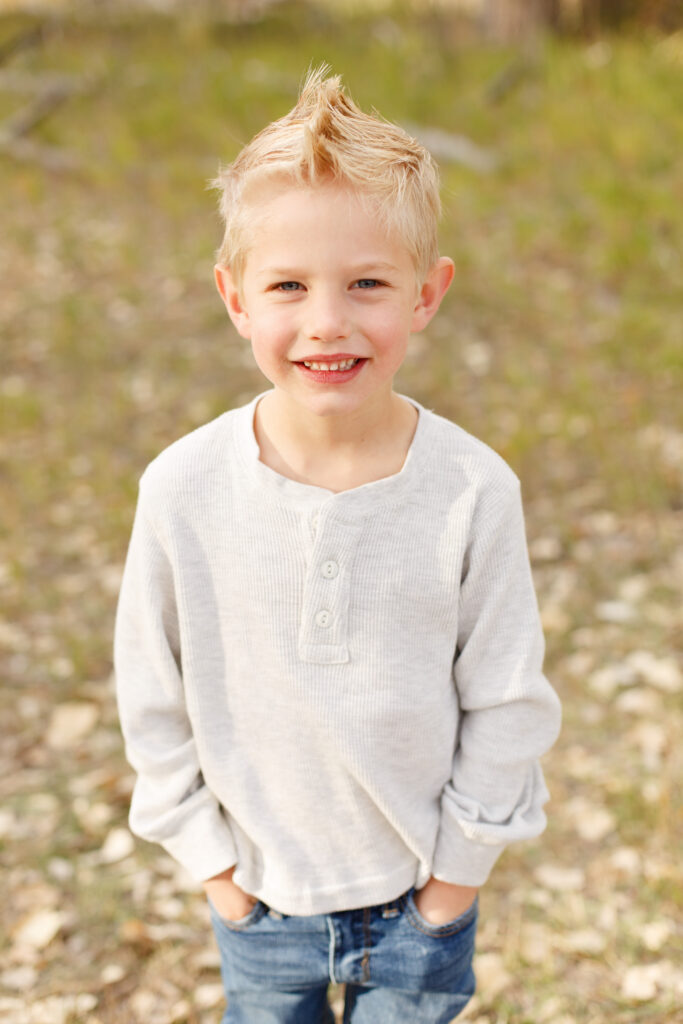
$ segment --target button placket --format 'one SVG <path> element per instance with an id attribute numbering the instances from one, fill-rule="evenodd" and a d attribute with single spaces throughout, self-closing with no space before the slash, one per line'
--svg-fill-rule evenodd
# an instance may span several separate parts
<path id="1" fill-rule="evenodd" d="M 348 639 L 349 567 L 361 527 L 359 523 L 338 520 L 326 509 L 319 517 L 305 585 L 299 641 L 299 653 L 302 660 L 317 663 L 342 663 L 348 661 Z"/>

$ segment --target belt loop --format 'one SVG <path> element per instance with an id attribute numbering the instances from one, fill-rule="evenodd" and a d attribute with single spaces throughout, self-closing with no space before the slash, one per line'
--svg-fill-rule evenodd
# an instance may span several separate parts
<path id="1" fill-rule="evenodd" d="M 399 916 L 400 912 L 399 900 L 392 900 L 385 904 L 382 909 L 382 919 L 390 919 Z"/>

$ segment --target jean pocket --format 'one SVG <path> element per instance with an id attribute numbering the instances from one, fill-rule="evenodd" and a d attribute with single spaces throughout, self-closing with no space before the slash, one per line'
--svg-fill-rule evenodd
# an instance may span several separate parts
<path id="1" fill-rule="evenodd" d="M 240 919 L 235 920 L 227 919 L 220 914 L 210 899 L 208 899 L 212 919 L 223 927 L 234 932 L 238 932 L 243 931 L 251 927 L 259 921 L 268 911 L 268 906 L 261 901 L 257 901 L 248 913 Z"/>
<path id="2" fill-rule="evenodd" d="M 428 921 L 422 916 L 417 907 L 414 898 L 415 889 L 411 889 L 405 899 L 405 916 L 408 923 L 420 933 L 437 938 L 445 938 L 461 933 L 476 921 L 478 911 L 478 896 L 470 906 L 453 920 L 437 925 Z"/>

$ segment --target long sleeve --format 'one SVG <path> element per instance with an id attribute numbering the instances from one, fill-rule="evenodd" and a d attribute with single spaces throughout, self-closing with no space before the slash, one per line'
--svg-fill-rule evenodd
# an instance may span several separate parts
<path id="1" fill-rule="evenodd" d="M 506 843 L 542 831 L 546 791 L 537 759 L 558 733 L 558 702 L 542 674 L 543 643 L 527 555 L 518 481 L 499 456 L 458 427 L 421 408 L 408 460 L 400 473 L 337 493 L 281 477 L 261 462 L 253 427 L 256 399 L 172 443 L 144 471 L 116 622 L 115 659 L 120 713 L 128 758 L 137 775 L 129 820 L 136 835 L 160 844 L 198 880 L 235 866 L 235 883 L 282 914 L 317 914 L 386 902 L 434 874 L 445 881 L 481 884 Z"/>
<path id="2" fill-rule="evenodd" d="M 538 759 L 556 740 L 560 722 L 560 704 L 542 671 L 544 645 L 527 552 L 519 486 L 515 478 L 513 486 L 499 487 L 479 514 L 465 560 L 460 596 L 458 639 L 454 675 L 461 717 L 452 775 L 442 794 L 440 826 L 432 869 L 434 876 L 453 883 L 483 885 L 494 863 L 508 842 L 537 836 L 545 826 L 543 806 L 548 796 Z"/>
<path id="3" fill-rule="evenodd" d="M 172 566 L 146 511 L 142 486 L 120 593 L 115 632 L 115 668 L 119 711 L 128 760 L 137 774 L 130 812 L 130 829 L 143 839 L 159 843 L 199 881 L 230 867 L 237 860 L 231 830 L 218 802 L 204 782 L 184 695 L 177 609 Z"/>

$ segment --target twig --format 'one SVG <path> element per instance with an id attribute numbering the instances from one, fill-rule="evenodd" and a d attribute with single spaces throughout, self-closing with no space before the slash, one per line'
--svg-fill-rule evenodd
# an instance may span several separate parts
<path id="1" fill-rule="evenodd" d="M 58 173 L 79 170 L 80 162 L 76 156 L 58 148 L 39 144 L 27 139 L 8 139 L 0 136 L 0 152 L 22 162 L 37 163 L 49 171 Z"/>
<path id="2" fill-rule="evenodd" d="M 529 74 L 531 69 L 529 62 L 525 60 L 515 60 L 504 68 L 492 81 L 486 91 L 486 99 L 492 103 L 499 103 L 518 87 Z"/>
<path id="3" fill-rule="evenodd" d="M 68 73 L 56 72 L 26 72 L 0 69 L 0 89 L 15 93 L 41 93 L 47 90 L 67 88 L 75 83 L 74 76 Z"/>
<path id="4" fill-rule="evenodd" d="M 0 47 L 0 64 L 4 63 L 16 53 L 33 46 L 40 45 L 45 39 L 49 30 L 47 23 L 42 23 L 35 28 L 20 33 L 11 38 Z"/>
<path id="5" fill-rule="evenodd" d="M 460 164 L 480 173 L 489 173 L 495 170 L 498 162 L 496 156 L 489 151 L 479 146 L 467 137 L 450 133 L 439 128 L 418 126 L 404 123 L 403 127 L 427 148 L 437 160 Z"/>
<path id="6" fill-rule="evenodd" d="M 54 87 L 46 90 L 12 116 L 6 119 L 0 126 L 0 139 L 11 141 L 25 135 L 40 123 L 47 119 L 55 109 L 73 95 L 76 90 L 73 85 Z"/>

